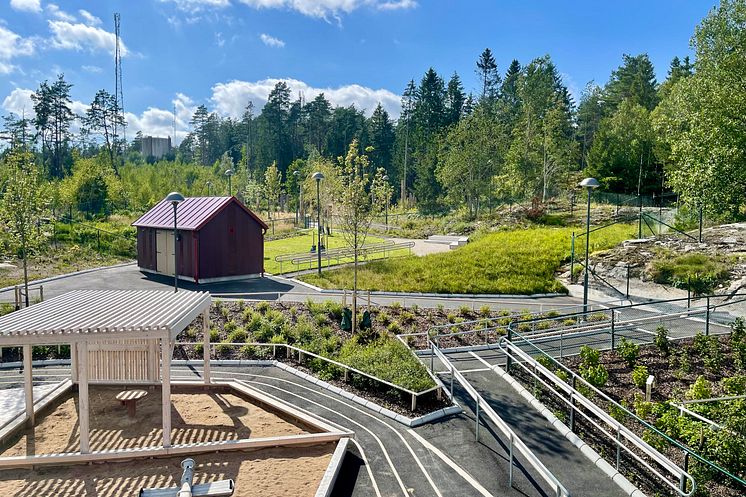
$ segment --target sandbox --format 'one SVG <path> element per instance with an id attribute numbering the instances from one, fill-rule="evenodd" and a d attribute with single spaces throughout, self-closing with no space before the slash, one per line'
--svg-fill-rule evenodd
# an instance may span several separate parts
<path id="1" fill-rule="evenodd" d="M 119 386 L 90 386 L 90 454 L 79 453 L 78 396 L 73 390 L 66 391 L 39 413 L 34 426 L 21 428 L 0 447 L 0 495 L 17 496 L 75 496 L 116 497 L 134 496 L 143 487 L 165 488 L 176 485 L 181 472 L 180 463 L 186 456 L 196 460 L 195 484 L 233 478 L 236 484 L 234 496 L 257 497 L 314 496 L 331 460 L 341 434 L 323 421 L 305 416 L 290 406 L 241 384 L 229 382 L 209 386 L 193 384 L 173 384 L 171 394 L 172 448 L 162 448 L 161 392 L 158 386 L 146 387 L 148 395 L 139 402 L 133 418 L 115 397 L 123 388 Z"/>

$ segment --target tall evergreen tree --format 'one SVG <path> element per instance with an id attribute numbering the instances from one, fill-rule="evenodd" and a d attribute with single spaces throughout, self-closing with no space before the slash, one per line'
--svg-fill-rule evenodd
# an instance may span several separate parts
<path id="1" fill-rule="evenodd" d="M 482 53 L 477 61 L 477 68 L 476 72 L 482 86 L 480 98 L 480 103 L 494 101 L 498 94 L 500 82 L 500 78 L 497 69 L 497 65 L 494 57 L 490 49 L 486 48 Z"/>
<path id="2" fill-rule="evenodd" d="M 623 63 L 620 67 L 613 71 L 610 79 L 605 88 L 605 99 L 611 112 L 617 108 L 623 100 L 629 99 L 650 111 L 654 109 L 658 102 L 657 85 L 654 68 L 647 54 L 632 56 L 625 54 L 623 58 Z"/>
<path id="3" fill-rule="evenodd" d="M 394 182 L 397 175 L 393 167 L 394 131 L 393 125 L 386 110 L 379 103 L 368 121 L 368 132 L 370 143 L 372 150 L 368 155 L 370 163 L 374 170 L 383 168 L 389 177 L 389 181 Z"/>
<path id="4" fill-rule="evenodd" d="M 434 174 L 437 163 L 438 149 L 438 135 L 445 126 L 446 122 L 446 92 L 443 79 L 436 73 L 434 69 L 430 68 L 423 77 L 418 89 L 413 112 L 414 132 L 414 154 L 416 175 L 414 188 L 419 207 L 425 211 L 437 209 L 440 188 Z"/>
<path id="5" fill-rule="evenodd" d="M 102 89 L 97 92 L 83 120 L 83 125 L 89 133 L 100 135 L 103 139 L 105 148 L 110 160 L 110 166 L 118 177 L 119 172 L 118 161 L 114 159 L 118 152 L 119 141 L 120 139 L 115 130 L 118 128 L 123 128 L 125 124 L 122 114 L 115 96 Z"/>
<path id="6" fill-rule="evenodd" d="M 587 165 L 587 156 L 592 146 L 594 137 L 598 129 L 603 116 L 603 93 L 601 88 L 593 82 L 589 82 L 581 94 L 581 98 L 577 113 L 577 139 L 580 145 L 580 151 L 581 167 L 585 168 Z"/>
<path id="7" fill-rule="evenodd" d="M 448 126 L 455 124 L 460 120 L 464 112 L 464 106 L 466 101 L 466 97 L 462 83 L 458 74 L 454 72 L 448 83 L 446 93 L 446 108 L 445 125 Z"/>
<path id="8" fill-rule="evenodd" d="M 264 107 L 260 116 L 260 135 L 263 147 L 261 159 L 265 168 L 275 161 L 280 171 L 285 171 L 291 160 L 289 151 L 290 135 L 288 128 L 288 124 L 291 102 L 291 90 L 285 81 L 279 81 L 268 96 L 268 100 Z"/>
<path id="9" fill-rule="evenodd" d="M 332 105 L 326 98 L 324 93 L 320 93 L 310 102 L 306 104 L 306 112 L 308 121 L 307 126 L 308 129 L 307 134 L 309 142 L 319 153 L 323 153 L 324 147 L 332 116 Z"/>

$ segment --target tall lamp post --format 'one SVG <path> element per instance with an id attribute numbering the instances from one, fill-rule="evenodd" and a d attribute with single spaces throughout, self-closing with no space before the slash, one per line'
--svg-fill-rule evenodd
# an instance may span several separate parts
<path id="1" fill-rule="evenodd" d="M 318 237 L 317 248 L 318 270 L 318 274 L 321 275 L 321 228 L 320 217 L 321 213 L 320 202 L 320 182 L 324 177 L 323 173 L 318 171 L 312 174 L 312 179 L 316 180 L 317 186 L 317 225 Z"/>
<path id="2" fill-rule="evenodd" d="M 585 257 L 584 280 L 584 289 L 583 304 L 584 314 L 587 314 L 588 310 L 588 296 L 589 274 L 589 248 L 590 226 L 591 192 L 600 186 L 600 183 L 594 178 L 586 178 L 580 182 L 579 186 L 587 190 L 587 205 L 586 228 L 586 246 Z"/>
<path id="3" fill-rule="evenodd" d="M 385 223 L 386 227 L 385 228 L 385 232 L 388 232 L 388 207 L 389 201 L 388 186 L 388 182 L 389 178 L 388 175 L 384 175 L 382 179 L 385 183 L 386 181 L 385 192 Z"/>
<path id="4" fill-rule="evenodd" d="M 299 225 L 299 218 L 300 202 L 301 186 L 299 182 L 298 184 L 298 179 L 300 175 L 300 171 L 296 170 L 297 171 L 293 171 L 293 176 L 295 177 L 295 181 L 298 188 L 299 194 L 297 199 L 298 201 L 296 207 L 296 214 L 295 219 L 296 225 Z"/>
<path id="5" fill-rule="evenodd" d="M 177 205 L 185 200 L 184 196 L 177 192 L 172 192 L 164 199 L 168 202 L 171 202 L 173 208 L 174 218 L 174 292 L 178 292 L 178 259 L 177 240 L 178 236 L 177 219 Z"/>
<path id="6" fill-rule="evenodd" d="M 211 195 L 211 191 L 212 183 L 211 181 L 207 181 L 206 183 L 207 189 L 207 196 L 210 197 Z"/>
<path id="7" fill-rule="evenodd" d="M 234 170 L 233 169 L 229 169 L 225 171 L 225 174 L 228 178 L 228 190 L 229 196 L 232 196 L 232 190 L 231 179 L 234 174 Z"/>

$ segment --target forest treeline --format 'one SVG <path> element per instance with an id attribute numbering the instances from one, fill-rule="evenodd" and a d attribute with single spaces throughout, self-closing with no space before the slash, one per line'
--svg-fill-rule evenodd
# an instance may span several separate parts
<path id="1" fill-rule="evenodd" d="M 222 117 L 201 104 L 192 115 L 190 132 L 171 155 L 154 167 L 139 152 L 139 134 L 127 144 L 123 139 L 124 121 L 116 99 L 105 90 L 98 91 L 84 117 L 71 112 L 70 84 L 61 74 L 56 81 L 42 83 L 33 95 L 34 117 L 5 116 L 5 134 L 14 148 L 21 144 L 34 152 L 45 178 L 60 187 L 59 199 L 85 207 L 103 190 L 105 201 L 89 208 L 111 205 L 141 208 L 178 186 L 195 195 L 225 190 L 224 170 L 234 169 L 234 190 L 248 199 L 276 204 L 266 193 L 297 195 L 297 171 L 305 176 L 318 160 L 335 161 L 355 139 L 368 154 L 372 171 L 382 167 L 394 188 L 393 199 L 409 201 L 424 213 L 463 207 L 472 215 L 496 203 L 537 199 L 544 202 L 573 188 L 584 174 L 597 177 L 606 191 L 636 195 L 673 192 L 689 205 L 702 205 L 712 213 L 738 214 L 746 193 L 746 117 L 746 0 L 722 0 L 698 26 L 690 42 L 696 57 L 673 58 L 663 81 L 658 81 L 648 54 L 625 55 L 604 84 L 588 83 L 576 103 L 549 54 L 527 61 L 514 60 L 502 71 L 490 49 L 485 49 L 474 63 L 479 87 L 468 93 L 458 74 L 443 75 L 430 68 L 421 78 L 409 81 L 402 90 L 401 113 L 395 121 L 380 104 L 367 117 L 363 108 L 334 106 L 322 93 L 307 102 L 283 81 L 277 83 L 261 111 L 248 104 L 241 118 Z M 79 116 L 80 130 L 73 133 L 73 123 Z M 266 186 L 268 176 L 281 186 Z"/>

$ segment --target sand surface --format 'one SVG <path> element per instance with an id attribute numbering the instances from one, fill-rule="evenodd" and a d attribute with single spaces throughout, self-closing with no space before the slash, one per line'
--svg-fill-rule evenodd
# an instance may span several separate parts
<path id="1" fill-rule="evenodd" d="M 176 444 L 304 434 L 306 430 L 261 407 L 231 393 L 196 392 L 192 393 L 172 393 L 172 443 Z M 162 442 L 161 396 L 159 387 L 148 391 L 148 396 L 138 402 L 136 416 L 132 418 L 127 417 L 127 409 L 114 398 L 122 388 L 93 386 L 90 390 L 90 447 L 92 451 L 127 448 L 158 447 Z M 57 406 L 38 419 L 35 427 L 28 429 L 9 447 L 2 452 L 2 456 L 32 455 L 79 451 L 79 433 L 77 395 L 70 394 Z"/>
<path id="2" fill-rule="evenodd" d="M 195 484 L 230 478 L 234 479 L 236 487 L 233 497 L 313 497 L 334 451 L 334 443 L 315 447 L 265 449 L 249 452 L 229 452 L 196 455 Z M 166 488 L 177 484 L 181 476 L 180 458 L 135 461 L 131 462 L 68 466 L 31 471 L 25 470 L 0 471 L 0 496 L 11 497 L 136 497 L 142 487 Z"/>

